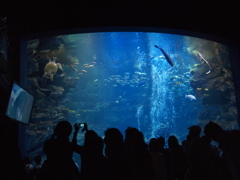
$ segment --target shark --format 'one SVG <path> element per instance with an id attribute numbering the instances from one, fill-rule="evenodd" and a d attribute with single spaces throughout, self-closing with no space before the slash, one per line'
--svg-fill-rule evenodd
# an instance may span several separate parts
<path id="1" fill-rule="evenodd" d="M 204 58 L 200 52 L 198 52 L 198 55 L 200 58 L 202 60 L 208 65 L 209 69 L 208 73 L 207 71 L 206 74 L 209 74 L 211 71 L 211 67 L 207 60 Z"/>

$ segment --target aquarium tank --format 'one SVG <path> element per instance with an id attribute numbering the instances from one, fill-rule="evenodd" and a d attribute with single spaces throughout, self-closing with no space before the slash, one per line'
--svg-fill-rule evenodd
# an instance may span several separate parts
<path id="1" fill-rule="evenodd" d="M 94 130 L 103 138 L 106 128 L 116 127 L 124 134 L 127 127 L 134 127 L 140 130 L 144 135 L 146 142 L 151 138 L 163 136 L 167 138 L 172 134 L 176 135 L 180 141 L 185 140 L 191 125 L 198 125 L 203 128 L 210 120 L 216 122 L 226 130 L 238 128 L 238 115 L 230 59 L 229 47 L 217 41 L 179 34 L 155 32 L 121 31 L 106 31 L 62 33 L 52 35 L 46 34 L 39 36 L 27 37 L 23 38 L 21 48 L 21 83 L 35 98 L 31 120 L 24 133 L 25 139 L 24 152 L 28 156 L 42 155 L 42 149 L 45 141 L 50 138 L 58 121 L 67 120 L 72 124 L 79 123 L 87 123 L 89 129 Z M 78 135 L 78 144 L 83 144 L 85 133 L 80 131 Z"/>

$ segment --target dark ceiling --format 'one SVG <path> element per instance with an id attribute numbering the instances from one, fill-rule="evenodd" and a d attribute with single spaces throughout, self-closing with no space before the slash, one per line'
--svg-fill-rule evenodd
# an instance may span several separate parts
<path id="1" fill-rule="evenodd" d="M 169 1 L 165 0 L 159 1 L 152 0 L 142 1 L 143 0 L 128 1 L 112 0 L 111 2 L 98 0 L 87 0 L 75 2 L 74 4 L 69 1 L 63 0 L 53 1 L 35 0 L 31 1 L 23 0 L 19 2 L 8 0 L 1 7 L 1 11 L 4 16 L 8 17 L 8 20 L 10 31 L 17 31 L 21 34 L 26 34 L 35 32 L 53 30 L 67 28 L 83 27 L 102 26 L 142 26 L 176 28 L 205 32 L 222 36 L 227 36 L 231 38 L 239 33 L 240 4 L 239 1 L 228 1 L 224 2 L 220 1 L 203 0 L 198 2 L 196 1 Z"/>
<path id="2" fill-rule="evenodd" d="M 26 0 L 18 1 L 4 0 L 0 8 L 1 17 L 7 17 L 8 34 L 11 50 L 13 55 L 12 59 L 18 60 L 20 36 L 30 34 L 41 32 L 67 29 L 72 28 L 108 26 L 136 26 L 147 27 L 174 28 L 199 32 L 222 37 L 236 41 L 239 46 L 240 32 L 240 1 L 222 1 L 210 0 L 194 1 L 176 0 L 172 1 L 162 0 L 163 1 L 149 0 L 144 1 L 142 0 L 126 1 L 114 0 L 110 1 L 98 0 L 86 0 L 74 2 L 63 0 L 54 1 L 34 0 L 30 1 Z"/>

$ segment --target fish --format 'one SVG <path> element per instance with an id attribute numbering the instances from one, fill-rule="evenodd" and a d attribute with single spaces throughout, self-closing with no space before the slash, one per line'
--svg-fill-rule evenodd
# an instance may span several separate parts
<path id="1" fill-rule="evenodd" d="M 202 90 L 202 88 L 197 88 L 197 90 Z"/>
<path id="2" fill-rule="evenodd" d="M 78 66 L 75 65 L 69 65 L 69 67 L 74 68 Z"/>
<path id="3" fill-rule="evenodd" d="M 153 47 L 157 47 L 156 48 L 160 49 L 168 63 L 172 66 L 174 66 L 173 62 L 169 55 L 161 48 L 156 45 Z"/>
<path id="4" fill-rule="evenodd" d="M 80 70 L 83 72 L 87 73 L 87 71 L 85 70 Z"/>
<path id="5" fill-rule="evenodd" d="M 64 72 L 60 74 L 56 74 L 57 77 L 62 77 L 66 76 L 66 73 Z"/>
<path id="6" fill-rule="evenodd" d="M 141 82 L 139 82 L 139 86 L 142 86 L 147 83 L 143 81 Z"/>
<path id="7" fill-rule="evenodd" d="M 76 113 L 76 111 L 72 110 L 68 110 L 69 113 Z"/>
<path id="8" fill-rule="evenodd" d="M 185 98 L 190 99 L 192 102 L 192 100 L 196 100 L 196 97 L 192 95 L 186 95 L 185 93 Z"/>
<path id="9" fill-rule="evenodd" d="M 182 61 L 184 61 L 184 59 L 179 55 L 176 56 Z"/>
<path id="10" fill-rule="evenodd" d="M 207 74 L 211 73 L 211 67 L 208 62 L 202 55 L 200 52 L 197 52 L 199 57 L 200 57 L 200 59 L 204 61 L 208 66 L 209 67 L 209 71 L 205 73 Z"/>
<path id="11" fill-rule="evenodd" d="M 94 67 L 94 65 L 85 65 L 84 68 L 87 68 Z"/>
<path id="12" fill-rule="evenodd" d="M 174 76 L 170 78 L 172 80 L 178 77 L 179 76 Z"/>
<path id="13" fill-rule="evenodd" d="M 180 84 L 179 80 L 178 82 L 173 83 L 176 85 Z"/>
<path id="14" fill-rule="evenodd" d="M 43 93 L 48 97 L 51 93 L 51 90 L 45 89 L 39 87 L 39 90 Z"/>

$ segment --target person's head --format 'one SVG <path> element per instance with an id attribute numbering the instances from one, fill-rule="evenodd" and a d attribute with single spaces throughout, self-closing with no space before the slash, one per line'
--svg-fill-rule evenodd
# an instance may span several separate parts
<path id="1" fill-rule="evenodd" d="M 107 158 L 114 156 L 115 152 L 120 150 L 123 145 L 123 136 L 121 132 L 116 128 L 110 128 L 105 131 L 104 142 L 106 146 L 105 147 L 105 153 L 106 157 L 109 157 Z"/>
<path id="2" fill-rule="evenodd" d="M 91 130 L 89 130 L 85 133 L 85 137 L 84 146 L 93 145 L 91 144 L 95 143 L 96 139 L 98 136 L 98 135 L 95 131 Z"/>
<path id="3" fill-rule="evenodd" d="M 179 145 L 177 137 L 173 135 L 169 136 L 168 140 L 168 144 L 169 148 L 174 148 L 178 146 Z"/>
<path id="4" fill-rule="evenodd" d="M 152 152 L 158 152 L 159 150 L 159 143 L 157 139 L 155 138 L 151 138 L 149 144 L 149 150 Z"/>
<path id="5" fill-rule="evenodd" d="M 110 128 L 105 131 L 104 143 L 107 145 L 111 144 L 115 144 L 116 142 L 116 144 L 123 143 L 123 136 L 121 132 L 116 128 Z"/>
<path id="6" fill-rule="evenodd" d="M 159 148 L 162 148 L 160 149 L 164 148 L 165 144 L 165 138 L 161 136 L 162 137 L 157 138 L 159 146 Z"/>
<path id="7" fill-rule="evenodd" d="M 211 121 L 204 127 L 204 131 L 205 135 L 213 140 L 218 142 L 221 141 L 221 140 L 223 137 L 224 130 L 217 124 Z"/>
<path id="8" fill-rule="evenodd" d="M 201 132 L 201 127 L 197 125 L 192 125 L 194 126 L 191 126 L 187 129 L 189 129 L 189 136 L 194 137 L 199 137 Z"/>
<path id="9" fill-rule="evenodd" d="M 68 138 L 72 131 L 72 125 L 67 121 L 60 121 L 57 125 L 55 129 L 56 136 L 59 138 L 59 137 L 61 138 L 63 137 Z"/>
<path id="10" fill-rule="evenodd" d="M 137 128 L 129 127 L 125 130 L 125 142 L 128 144 L 133 144 L 133 143 L 135 144 L 144 143 L 144 138 L 143 133 L 138 130 Z"/>

